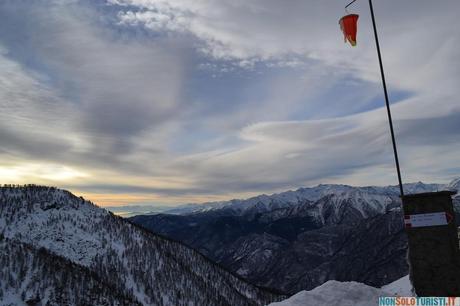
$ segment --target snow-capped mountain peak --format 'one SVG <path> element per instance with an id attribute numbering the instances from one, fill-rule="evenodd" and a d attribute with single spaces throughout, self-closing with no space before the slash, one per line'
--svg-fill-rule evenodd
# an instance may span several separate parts
<path id="1" fill-rule="evenodd" d="M 457 191 L 457 193 L 460 189 L 460 177 L 453 179 L 450 183 L 445 186 L 445 189 L 453 191 Z"/>
<path id="2" fill-rule="evenodd" d="M 311 214 L 321 216 L 326 211 L 333 212 L 339 220 L 344 210 L 353 209 L 364 218 L 393 209 L 398 209 L 400 205 L 399 190 L 398 186 L 392 186 L 380 187 L 376 186 L 356 187 L 347 185 L 325 184 L 321 184 L 314 187 L 307 187 L 269 195 L 261 195 L 244 200 L 234 199 L 234 200 L 191 205 L 187 205 L 183 210 L 177 207 L 174 211 L 175 214 L 190 214 L 211 213 L 223 215 L 229 215 L 240 216 L 244 215 L 251 216 L 258 214 L 272 212 L 277 212 L 275 214 L 280 215 L 280 210 L 292 214 L 296 211 L 309 209 Z M 404 184 L 405 194 L 410 194 L 436 191 L 446 189 L 445 185 L 437 184 L 426 184 L 421 182 Z"/>

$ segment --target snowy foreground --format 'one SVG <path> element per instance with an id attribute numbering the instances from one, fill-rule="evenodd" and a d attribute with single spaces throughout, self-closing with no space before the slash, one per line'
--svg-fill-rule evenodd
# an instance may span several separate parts
<path id="1" fill-rule="evenodd" d="M 302 291 L 283 301 L 270 304 L 269 306 L 294 306 L 317 305 L 330 305 L 353 306 L 359 306 L 378 305 L 378 297 L 387 296 L 413 296 L 412 289 L 408 275 L 398 280 L 379 289 L 356 282 L 347 282 L 329 281 L 318 287 L 310 291 Z"/>

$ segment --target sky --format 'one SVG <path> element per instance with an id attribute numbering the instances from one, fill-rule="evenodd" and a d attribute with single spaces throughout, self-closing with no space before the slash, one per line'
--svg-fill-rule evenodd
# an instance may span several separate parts
<path id="1" fill-rule="evenodd" d="M 67 189 L 102 205 L 170 205 L 240 198 L 325 183 L 339 183 L 355 185 L 396 185 L 397 180 L 375 46 L 367 0 L 358 0 L 348 11 L 359 15 L 357 47 L 345 44 L 338 23 L 348 1 L 300 0 L 42 0 L 1 0 L 0 6 L 0 183 L 52 185 Z M 460 34 L 458 23 L 459 1 L 394 0 L 374 1 L 374 3 L 404 182 L 446 182 L 460 175 Z"/>

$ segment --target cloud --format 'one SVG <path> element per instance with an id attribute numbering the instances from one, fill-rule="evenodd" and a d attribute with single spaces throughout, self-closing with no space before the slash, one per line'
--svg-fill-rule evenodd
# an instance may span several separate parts
<path id="1" fill-rule="evenodd" d="M 0 133 L 2 146 L 1 151 L 6 153 L 28 155 L 43 157 L 54 152 L 60 152 L 64 150 L 70 150 L 74 144 L 74 140 L 63 134 L 56 134 L 54 128 L 59 129 L 66 130 L 63 123 L 72 116 L 68 105 L 60 100 L 47 85 L 39 81 L 41 76 L 31 76 L 22 66 L 8 58 L 5 50 L 0 53 L 0 65 L 2 73 L 0 75 L 0 102 L 2 110 L 0 114 Z M 61 119 L 54 121 L 54 127 L 43 123 L 48 121 L 52 118 Z"/>
<path id="2" fill-rule="evenodd" d="M 242 148 L 228 151 L 212 152 L 187 158 L 181 166 L 191 173 L 198 173 L 196 180 L 199 185 L 209 186 L 209 190 L 273 190 L 306 185 L 327 180 L 360 184 L 395 182 L 393 154 L 389 136 L 389 131 L 384 108 L 362 114 L 332 119 L 286 122 L 266 122 L 253 125 L 242 130 L 240 138 L 250 142 Z M 424 180 L 435 181 L 451 175 L 458 162 L 456 155 L 460 146 L 456 140 L 458 136 L 459 112 L 435 118 L 423 119 L 403 119 L 395 121 L 404 177 L 405 181 Z M 452 172 L 445 173 L 450 168 Z"/>
<path id="3" fill-rule="evenodd" d="M 266 1 L 111 0 L 106 2 L 78 1 L 5 2 L 0 5 L 0 93 L 0 157 L 0 181 L 11 179 L 12 172 L 22 182 L 56 183 L 97 196 L 109 193 L 122 194 L 127 199 L 150 196 L 157 202 L 186 202 L 231 197 L 275 191 L 323 182 L 339 182 L 355 184 L 388 184 L 396 181 L 375 49 L 366 1 L 358 2 L 353 10 L 360 13 L 358 46 L 354 49 L 344 44 L 337 23 L 344 5 L 325 1 Z M 442 5 L 429 1 L 418 1 L 416 5 L 393 0 L 375 3 L 384 59 L 405 180 L 445 181 L 458 174 L 458 135 L 460 115 L 458 100 L 460 36 L 455 26 L 459 5 L 457 1 L 445 1 Z"/>
<path id="4" fill-rule="evenodd" d="M 57 181 L 67 180 L 77 178 L 84 178 L 88 175 L 71 168 L 65 166 L 53 164 L 40 164 L 28 163 L 28 164 L 5 166 L 0 166 L 0 177 L 8 177 L 10 183 L 19 183 L 25 179 L 31 179 L 31 172 L 35 177 L 32 179 L 38 180 L 42 180 L 50 182 Z"/>
<path id="5" fill-rule="evenodd" d="M 357 72 L 358 77 L 376 82 L 381 80 L 377 69 L 375 47 L 368 6 L 365 1 L 358 2 L 350 9 L 360 14 L 358 40 L 359 49 L 351 48 L 344 44 L 340 45 L 341 34 L 338 27 L 338 19 L 343 13 L 345 3 L 293 0 L 288 4 L 273 0 L 236 1 L 232 0 L 214 1 L 204 0 L 196 1 L 174 0 L 170 1 L 154 0 L 112 0 L 108 2 L 119 8 L 118 18 L 121 24 L 137 26 L 142 25 L 155 32 L 166 31 L 180 35 L 184 33 L 191 34 L 202 43 L 197 45 L 200 50 L 218 59 L 234 59 L 244 62 L 275 60 L 279 63 L 286 63 L 302 65 L 305 59 L 313 59 L 321 61 L 325 66 L 333 66 L 335 70 L 347 73 Z M 441 73 L 445 72 L 429 60 L 437 57 L 436 53 L 453 51 L 458 44 L 458 35 L 454 26 L 456 18 L 455 11 L 460 7 L 457 1 L 444 1 L 442 6 L 427 0 L 418 1 L 416 5 L 393 0 L 377 3 L 375 8 L 382 42 L 382 47 L 388 72 L 393 71 L 389 80 L 395 88 L 420 89 L 419 81 L 426 75 L 429 81 L 432 76 L 423 72 L 428 70 L 432 72 L 438 69 Z M 294 62 L 285 59 L 294 56 L 299 56 Z"/>
<path id="6" fill-rule="evenodd" d="M 4 140 L 10 139 L 19 151 L 36 157 L 41 152 L 48 154 L 50 159 L 59 159 L 68 162 L 96 161 L 100 163 L 106 160 L 120 160 L 121 156 L 135 150 L 137 146 L 133 139 L 165 123 L 171 115 L 180 111 L 181 80 L 183 76 L 183 62 L 186 58 L 167 48 L 169 41 L 148 42 L 122 36 L 99 22 L 93 10 L 79 4 L 69 4 L 63 5 L 52 3 L 48 6 L 19 3 L 5 3 L 2 8 L 2 21 L 5 25 L 0 32 L 3 51 L 1 55 L 3 90 L 2 106 L 10 110 L 4 114 Z M 8 136 L 9 131 L 15 135 Z"/>
<path id="7" fill-rule="evenodd" d="M 322 17 L 314 14 L 321 8 L 318 4 L 301 1 L 293 1 L 288 5 L 283 5 L 276 1 L 197 1 L 192 2 L 179 0 L 171 1 L 115 0 L 111 0 L 110 3 L 123 7 L 118 16 L 121 23 L 131 25 L 142 25 L 154 31 L 167 31 L 192 34 L 203 42 L 201 47 L 202 51 L 215 57 L 226 59 L 231 58 L 242 59 L 255 58 L 266 59 L 291 52 L 303 54 L 307 51 L 305 45 L 319 35 L 312 32 L 305 36 L 305 26 L 313 26 Z"/>

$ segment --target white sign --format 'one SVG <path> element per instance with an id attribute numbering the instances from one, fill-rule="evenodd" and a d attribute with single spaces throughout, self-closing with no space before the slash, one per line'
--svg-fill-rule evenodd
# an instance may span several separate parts
<path id="1" fill-rule="evenodd" d="M 441 212 L 437 213 L 418 214 L 412 215 L 405 215 L 405 226 L 413 228 L 414 227 L 419 227 L 438 226 L 445 225 L 449 224 L 451 220 L 450 215 L 445 212 Z"/>

